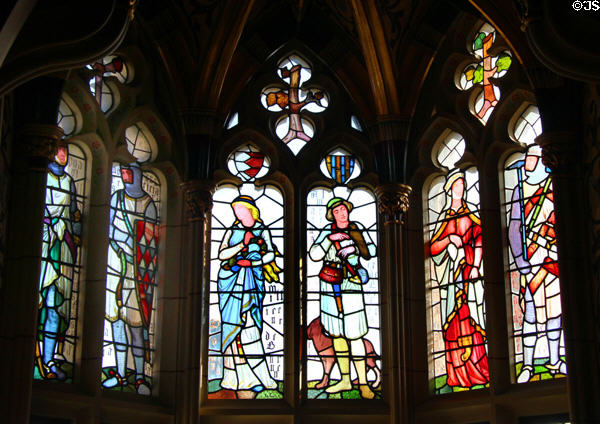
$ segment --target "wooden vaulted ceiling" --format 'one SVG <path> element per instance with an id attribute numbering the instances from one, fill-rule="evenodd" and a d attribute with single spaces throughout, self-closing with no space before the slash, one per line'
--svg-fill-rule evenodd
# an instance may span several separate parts
<path id="1" fill-rule="evenodd" d="M 220 116 L 226 115 L 248 81 L 271 54 L 291 40 L 301 43 L 317 55 L 346 88 L 368 124 L 384 117 L 407 119 L 412 115 L 424 80 L 436 50 L 453 18 L 462 10 L 473 10 L 467 2 L 445 2 L 401 0 L 184 0 L 182 1 L 142 2 L 137 12 L 142 24 L 150 33 L 174 89 L 175 101 L 179 109 L 196 108 L 212 111 Z"/>

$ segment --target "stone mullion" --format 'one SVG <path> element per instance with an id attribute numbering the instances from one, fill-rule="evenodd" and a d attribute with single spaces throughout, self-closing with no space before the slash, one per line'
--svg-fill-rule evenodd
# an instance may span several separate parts
<path id="1" fill-rule="evenodd" d="M 179 330 L 179 360 L 177 389 L 181 392 L 178 395 L 177 416 L 184 422 L 194 423 L 199 421 L 200 398 L 207 394 L 200 392 L 201 383 L 205 380 L 207 370 L 203 366 L 206 362 L 207 339 L 204 333 L 206 329 L 203 325 L 208 320 L 208 315 L 204 308 L 209 292 L 209 269 L 210 229 L 209 220 L 212 203 L 212 193 L 214 185 L 210 182 L 202 180 L 191 180 L 182 184 L 185 218 L 183 229 L 182 275 L 184 276 L 182 294 L 184 301 Z"/>
<path id="2" fill-rule="evenodd" d="M 1 338 L 2 362 L 4 366 L 4 374 L 1 385 L 2 388 L 5 418 L 8 422 L 23 423 L 28 422 L 30 409 L 38 309 L 38 294 L 47 171 L 48 163 L 55 154 L 56 144 L 63 134 L 62 129 L 55 125 L 37 124 L 26 124 L 19 130 L 14 148 L 13 171 L 11 181 L 6 260 L 6 267 L 3 294 Z"/>
<path id="3" fill-rule="evenodd" d="M 381 306 L 389 311 L 387 323 L 383 329 L 388 334 L 384 339 L 388 341 L 383 358 L 384 366 L 383 384 L 385 389 L 384 395 L 390 403 L 392 422 L 409 423 L 412 415 L 411 405 L 410 352 L 410 318 L 408 288 L 405 277 L 404 228 L 404 215 L 408 209 L 409 204 L 408 197 L 411 191 L 411 187 L 398 183 L 389 183 L 380 185 L 376 189 L 380 219 L 379 225 L 381 241 L 379 246 L 381 297 Z"/>
<path id="4" fill-rule="evenodd" d="M 485 325 L 488 350 L 488 359 L 490 375 L 490 390 L 492 394 L 502 393 L 507 390 L 511 383 L 510 365 L 514 362 L 510 360 L 508 344 L 514 343 L 507 330 L 507 295 L 505 277 L 503 231 L 501 215 L 503 210 L 498 194 L 500 189 L 498 173 L 494 172 L 489 173 L 480 172 L 480 212 L 482 228 L 483 254 L 484 301 L 486 313 L 486 321 Z M 512 318 L 509 324 L 512 330 Z"/>
<path id="5" fill-rule="evenodd" d="M 568 387 L 571 419 L 573 423 L 595 423 L 600 415 L 600 405 L 597 401 L 600 397 L 600 359 L 597 347 L 596 325 L 593 311 L 594 291 L 589 264 L 587 235 L 582 224 L 585 218 L 585 186 L 582 174 L 580 144 L 575 133 L 555 131 L 543 133 L 535 141 L 542 146 L 544 164 L 550 168 L 553 183 L 558 255 L 559 274 L 561 290 L 562 314 L 568 373 Z"/>

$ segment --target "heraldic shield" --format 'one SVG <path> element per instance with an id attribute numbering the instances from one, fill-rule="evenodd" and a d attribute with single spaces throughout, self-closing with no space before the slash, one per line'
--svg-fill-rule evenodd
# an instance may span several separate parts
<path id="1" fill-rule="evenodd" d="M 326 155 L 326 165 L 330 176 L 337 182 L 342 184 L 346 183 L 351 176 L 354 170 L 355 162 L 354 157 L 345 155 Z"/>
<path id="2" fill-rule="evenodd" d="M 156 273 L 158 253 L 158 232 L 159 226 L 155 223 L 142 220 L 135 220 L 135 242 L 136 262 L 135 266 L 136 280 L 136 293 L 144 326 L 145 328 L 149 328 L 151 317 L 154 293 L 154 289 L 156 282 Z"/>

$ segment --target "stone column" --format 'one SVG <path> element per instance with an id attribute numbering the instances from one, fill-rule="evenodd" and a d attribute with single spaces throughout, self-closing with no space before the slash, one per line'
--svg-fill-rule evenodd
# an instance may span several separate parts
<path id="1" fill-rule="evenodd" d="M 205 362 L 205 357 L 207 339 L 202 332 L 207 329 L 206 322 L 208 316 L 203 307 L 209 292 L 209 272 L 210 224 L 208 220 L 212 203 L 213 183 L 205 180 L 191 180 L 181 184 L 183 196 L 185 219 L 183 226 L 183 242 L 182 273 L 184 277 L 181 295 L 183 300 L 179 339 L 180 364 L 177 388 L 180 392 L 177 398 L 180 399 L 177 409 L 178 421 L 193 423 L 199 421 L 200 385 L 206 371 L 201 367 Z"/>
<path id="2" fill-rule="evenodd" d="M 177 421 L 193 423 L 198 422 L 201 396 L 201 384 L 206 373 L 202 366 L 206 364 L 207 338 L 204 333 L 208 327 L 208 313 L 204 309 L 209 292 L 209 284 L 210 214 L 214 184 L 211 179 L 214 161 L 214 140 L 222 126 L 213 111 L 205 109 L 188 109 L 181 112 L 185 133 L 185 139 L 188 153 L 187 162 L 187 181 L 181 184 L 184 215 L 182 243 L 182 266 L 183 286 L 181 290 L 182 301 L 180 322 L 178 370 L 177 395 L 179 402 L 177 406 Z"/>
<path id="3" fill-rule="evenodd" d="M 575 132 L 559 131 L 543 132 L 535 141 L 542 147 L 543 163 L 550 168 L 553 181 L 555 214 L 559 261 L 559 274 L 563 315 L 562 315 L 568 372 L 568 388 L 570 403 L 571 423 L 596 423 L 600 417 L 600 405 L 597 401 L 600 397 L 600 356 L 598 350 L 594 304 L 597 300 L 589 265 L 590 252 L 588 246 L 588 240 L 584 223 L 586 218 L 585 203 L 586 190 L 582 166 L 582 144 Z"/>
<path id="4" fill-rule="evenodd" d="M 387 368 L 391 374 L 385 375 L 383 381 L 386 397 L 390 402 L 392 422 L 405 423 L 410 422 L 411 411 L 410 406 L 411 390 L 409 358 L 410 349 L 409 304 L 404 264 L 404 215 L 409 207 L 409 196 L 412 190 L 409 186 L 398 183 L 388 183 L 377 186 L 376 191 L 379 212 L 381 218 L 379 222 L 381 239 L 379 245 L 381 293 L 381 307 L 389 307 L 389 320 L 385 328 L 387 332 L 385 339 L 390 341 L 383 360 L 391 365 Z"/>
<path id="5" fill-rule="evenodd" d="M 370 129 L 374 144 L 377 168 L 380 184 L 375 188 L 380 216 L 379 225 L 380 242 L 378 247 L 380 270 L 383 345 L 382 360 L 384 364 L 383 386 L 384 394 L 390 405 L 391 422 L 404 423 L 411 423 L 412 409 L 411 395 L 413 391 L 410 373 L 411 347 L 408 287 L 405 269 L 405 237 L 404 218 L 409 206 L 410 187 L 404 184 L 405 162 L 405 149 L 408 131 L 408 121 L 390 117 L 380 117 L 379 122 Z"/>
<path id="6" fill-rule="evenodd" d="M 13 170 L 11 178 L 8 225 L 5 279 L 2 296 L 2 311 L 0 329 L 0 355 L 3 366 L 3 377 L 0 384 L 2 397 L 4 420 L 13 423 L 25 423 L 29 421 L 38 309 L 38 296 L 40 265 L 47 170 L 48 163 L 55 154 L 56 144 L 64 133 L 57 125 L 39 124 L 25 124 L 19 129 L 14 147 Z"/>

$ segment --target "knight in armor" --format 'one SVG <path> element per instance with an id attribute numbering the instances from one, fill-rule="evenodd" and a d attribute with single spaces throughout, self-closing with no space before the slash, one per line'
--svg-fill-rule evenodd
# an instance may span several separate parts
<path id="1" fill-rule="evenodd" d="M 103 383 L 104 388 L 126 387 L 128 383 L 127 369 L 128 353 L 132 354 L 135 371 L 136 391 L 140 394 L 150 394 L 151 386 L 146 377 L 145 367 L 150 360 L 149 331 L 156 271 L 158 218 L 156 205 L 149 194 L 142 187 L 142 170 L 137 162 L 129 165 L 122 165 L 120 171 L 124 188 L 116 191 L 111 195 L 110 205 L 109 250 L 105 317 L 112 330 L 112 341 L 115 351 L 116 371 L 109 369 L 108 377 Z"/>
<path id="2" fill-rule="evenodd" d="M 62 351 L 65 337 L 69 325 L 73 282 L 81 231 L 81 214 L 77 207 L 75 182 L 65 169 L 68 161 L 68 150 L 66 146 L 59 146 L 54 161 L 50 163 L 47 178 L 43 227 L 42 255 L 39 290 L 39 317 L 38 342 L 36 346 L 36 364 L 42 378 L 64 380 L 68 375 L 60 368 L 60 364 L 65 361 Z"/>
<path id="3" fill-rule="evenodd" d="M 523 365 L 517 378 L 517 382 L 528 382 L 534 374 L 534 355 L 537 343 L 543 336 L 547 336 L 549 359 L 545 366 L 551 374 L 567 374 L 566 364 L 560 357 L 560 339 L 562 329 L 560 291 L 556 258 L 556 242 L 554 204 L 551 178 L 538 153 L 530 149 L 524 160 L 513 165 L 518 174 L 518 183 L 513 190 L 509 226 L 509 243 L 520 274 L 520 285 L 519 302 L 523 311 Z"/>

